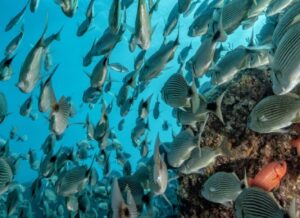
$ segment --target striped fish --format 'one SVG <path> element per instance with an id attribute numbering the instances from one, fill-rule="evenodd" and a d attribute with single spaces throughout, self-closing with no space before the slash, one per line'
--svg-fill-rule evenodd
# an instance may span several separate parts
<path id="1" fill-rule="evenodd" d="M 125 176 L 127 177 L 122 177 L 118 179 L 120 190 L 123 194 L 123 196 L 125 196 L 127 188 L 129 188 L 133 197 L 138 210 L 141 212 L 142 208 L 143 208 L 143 204 L 144 190 L 140 182 L 133 177 L 129 176 Z"/>
<path id="2" fill-rule="evenodd" d="M 7 101 L 5 96 L 4 93 L 0 92 L 0 123 L 2 123 L 7 115 L 8 115 L 7 106 Z"/>
<path id="3" fill-rule="evenodd" d="M 13 173 L 11 168 L 7 161 L 5 159 L 1 158 L 0 159 L 0 194 L 2 194 L 7 191 L 9 186 L 12 181 L 13 177 Z"/>
<path id="4" fill-rule="evenodd" d="M 118 179 L 115 178 L 113 182 L 112 188 L 111 203 L 112 210 L 113 214 L 112 218 L 137 218 L 138 216 L 138 214 L 135 202 L 130 190 L 130 188 L 127 189 L 127 201 L 126 203 L 123 197 L 119 186 Z"/>
<path id="5" fill-rule="evenodd" d="M 269 96 L 260 101 L 252 110 L 248 118 L 247 126 L 252 130 L 259 133 L 284 132 L 286 131 L 282 129 L 289 126 L 293 123 L 299 122 L 300 120 L 299 114 L 300 108 L 300 98 L 295 94 L 290 93 L 285 95 L 275 96 Z"/>
<path id="6" fill-rule="evenodd" d="M 62 196 L 65 197 L 75 194 L 83 190 L 88 182 L 89 179 L 92 171 L 92 168 L 93 160 L 90 169 L 85 166 L 79 166 L 72 169 L 64 172 L 59 178 L 56 183 L 56 190 L 57 194 Z"/>
<path id="7" fill-rule="evenodd" d="M 192 37 L 201 36 L 208 32 L 208 26 L 212 18 L 213 12 L 215 10 L 211 9 L 206 11 L 200 15 L 196 17 L 190 26 L 188 32 L 188 36 Z"/>
<path id="8" fill-rule="evenodd" d="M 253 18 L 258 16 L 262 14 L 261 13 L 267 9 L 272 0 L 251 0 L 249 1 L 253 3 L 252 4 L 248 11 L 247 16 L 247 18 Z"/>
<path id="9" fill-rule="evenodd" d="M 65 130 L 68 126 L 68 118 L 70 117 L 71 113 L 71 107 L 70 103 L 67 98 L 63 96 L 61 98 L 58 103 L 54 105 L 51 113 L 50 120 L 50 128 L 56 135 L 61 136 L 64 132 Z"/>
<path id="10" fill-rule="evenodd" d="M 245 188 L 237 198 L 234 204 L 234 208 L 235 216 L 238 218 L 253 217 L 268 218 L 272 217 L 273 218 L 281 218 L 288 217 L 286 213 L 279 205 L 276 201 L 273 195 L 258 188 Z"/>
<path id="11" fill-rule="evenodd" d="M 193 0 L 178 0 L 178 12 L 181 14 L 188 10 L 188 8 L 189 8 L 192 1 Z"/>
<path id="12" fill-rule="evenodd" d="M 266 22 L 260 30 L 258 34 L 256 36 L 257 45 L 259 46 L 259 45 L 263 46 L 261 45 L 271 44 L 272 42 L 273 34 L 277 25 L 279 18 L 278 14 L 277 16 L 268 17 L 266 18 Z"/>
<path id="13" fill-rule="evenodd" d="M 272 42 L 273 46 L 276 47 L 280 44 L 279 43 L 290 27 L 293 24 L 300 21 L 299 19 L 300 9 L 300 2 L 296 3 L 287 10 L 279 20 L 279 21 L 273 33 Z"/>
<path id="14" fill-rule="evenodd" d="M 227 205 L 229 201 L 230 202 L 234 201 L 237 197 L 242 191 L 243 184 L 242 183 L 236 175 L 235 173 L 219 172 L 217 172 L 208 178 L 202 187 L 201 194 L 206 200 L 216 203 Z"/>
<path id="15" fill-rule="evenodd" d="M 283 37 L 280 42 L 275 53 L 271 68 L 272 68 L 272 74 L 271 76 L 273 92 L 278 95 L 285 94 L 289 92 L 298 85 L 300 81 L 299 71 L 300 65 L 300 56 L 298 55 L 300 51 L 300 22 L 293 25 Z"/>
<path id="16" fill-rule="evenodd" d="M 121 0 L 113 0 L 109 12 L 109 27 L 111 32 L 115 34 L 118 32 L 121 26 Z"/>
<path id="17" fill-rule="evenodd" d="M 212 83 L 215 85 L 220 85 L 229 81 L 233 79 L 236 74 L 246 66 L 247 60 L 249 56 L 249 52 L 247 51 L 245 47 L 241 46 L 239 47 L 226 53 L 226 54 L 217 64 L 212 71 Z"/>
<path id="18" fill-rule="evenodd" d="M 198 137 L 194 136 L 193 132 L 190 128 L 185 130 L 181 131 L 174 139 L 172 143 L 171 143 L 169 147 L 169 151 L 167 152 L 167 156 L 168 164 L 169 164 L 173 167 L 180 167 L 184 161 L 186 161 L 190 156 L 193 149 L 197 146 L 198 146 Z"/>
<path id="19" fill-rule="evenodd" d="M 242 20 L 243 20 L 247 17 L 247 13 L 249 9 L 251 4 L 248 4 L 252 1 L 250 0 L 233 0 L 226 4 L 223 9 L 223 13 L 222 17 L 223 27 L 226 33 L 229 34 L 231 33 L 240 26 Z"/>
<path id="20" fill-rule="evenodd" d="M 220 147 L 216 149 L 215 150 L 209 147 L 206 147 L 196 148 L 193 150 L 191 155 L 189 159 L 184 162 L 178 169 L 181 173 L 185 174 L 189 174 L 196 173 L 201 169 L 206 167 L 209 165 L 214 163 L 217 156 L 224 155 L 228 156 L 230 155 L 230 151 L 227 145 L 227 140 L 225 139 Z"/>
<path id="21" fill-rule="evenodd" d="M 171 76 L 166 82 L 163 87 L 161 91 L 162 98 L 166 103 L 172 107 L 176 108 L 183 107 L 187 106 L 188 102 L 188 97 L 190 92 L 190 88 L 182 75 L 183 74 L 176 73 Z"/>
<path id="22" fill-rule="evenodd" d="M 266 16 L 272 16 L 279 13 L 283 11 L 288 7 L 295 1 L 293 0 L 284 0 L 286 1 L 278 0 L 273 0 L 268 7 L 266 11 Z"/>

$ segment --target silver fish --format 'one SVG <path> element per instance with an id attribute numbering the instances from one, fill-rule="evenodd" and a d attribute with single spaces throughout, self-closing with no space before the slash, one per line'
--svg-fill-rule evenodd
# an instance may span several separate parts
<path id="1" fill-rule="evenodd" d="M 182 64 L 185 63 L 187 56 L 188 58 L 189 53 L 192 48 L 192 43 L 189 44 L 191 45 L 184 47 L 186 48 L 183 48 L 178 56 L 177 60 L 178 64 Z"/>
<path id="2" fill-rule="evenodd" d="M 129 72 L 128 68 L 127 68 L 123 65 L 119 63 L 110 63 L 109 66 L 110 68 L 117 72 L 125 73 Z"/>
<path id="3" fill-rule="evenodd" d="M 269 5 L 272 1 L 273 0 L 252 0 L 252 4 L 247 13 L 247 18 L 251 18 L 256 17 L 260 15 L 261 15 L 261 13 L 267 9 Z"/>
<path id="4" fill-rule="evenodd" d="M 102 94 L 101 90 L 97 89 L 99 88 L 90 87 L 89 88 L 85 90 L 83 94 L 82 99 L 84 103 L 92 104 L 96 104 L 100 98 Z"/>
<path id="5" fill-rule="evenodd" d="M 120 30 L 121 26 L 121 0 L 113 0 L 109 11 L 109 28 L 111 32 L 115 34 Z"/>
<path id="6" fill-rule="evenodd" d="M 86 17 L 88 18 L 86 18 L 79 24 L 76 34 L 79 38 L 80 37 L 87 33 L 90 27 L 92 22 L 92 18 Z"/>
<path id="7" fill-rule="evenodd" d="M 139 78 L 139 82 L 146 82 L 158 76 L 164 68 L 166 64 L 172 60 L 174 56 L 174 54 L 176 50 L 179 45 L 179 34 L 178 34 L 176 39 L 167 43 L 162 45 L 160 49 L 151 56 L 144 64 L 140 71 Z"/>
<path id="8" fill-rule="evenodd" d="M 181 14 L 187 11 L 191 4 L 192 0 L 178 0 L 178 12 Z"/>
<path id="9" fill-rule="evenodd" d="M 253 0 L 233 0 L 228 3 L 229 4 L 224 5 L 223 11 L 222 18 L 223 27 L 226 33 L 229 34 L 231 33 L 240 26 L 241 22 L 246 18 L 247 18 L 247 13 L 251 5 L 252 1 Z"/>
<path id="10" fill-rule="evenodd" d="M 71 18 L 72 17 L 73 17 L 78 7 L 78 0 L 56 0 L 56 2 L 59 6 L 60 4 L 61 9 L 66 16 Z"/>
<path id="11" fill-rule="evenodd" d="M 266 11 L 266 15 L 268 16 L 272 16 L 277 14 L 283 11 L 288 7 L 295 1 L 293 0 L 287 0 L 285 1 L 275 0 L 271 2 Z"/>
<path id="12" fill-rule="evenodd" d="M 5 53 L 7 57 L 8 56 L 14 53 L 19 46 L 23 38 L 24 34 L 24 25 L 22 25 L 19 34 L 14 37 L 8 44 L 5 49 Z"/>
<path id="13" fill-rule="evenodd" d="M 193 149 L 198 146 L 198 142 L 199 140 L 197 136 L 194 136 L 193 132 L 190 128 L 186 130 L 182 131 L 176 136 L 175 137 L 168 147 L 167 156 L 168 164 L 172 166 L 173 167 L 180 167 L 183 163 L 185 161 L 189 158 Z"/>
<path id="14" fill-rule="evenodd" d="M 8 114 L 7 104 L 6 95 L 5 97 L 4 93 L 0 92 L 0 123 L 2 123 L 5 119 Z"/>
<path id="15" fill-rule="evenodd" d="M 90 83 L 91 87 L 96 88 L 100 90 L 102 89 L 102 87 L 104 84 L 105 83 L 108 71 L 107 67 L 108 65 L 108 59 L 109 58 L 105 57 L 101 59 L 95 66 L 92 73 L 89 77 L 90 77 Z"/>
<path id="16" fill-rule="evenodd" d="M 31 148 L 28 152 L 29 157 L 28 161 L 29 159 L 29 163 L 32 170 L 38 170 L 40 165 L 40 162 L 38 158 L 36 150 L 32 149 Z"/>
<path id="17" fill-rule="evenodd" d="M 288 94 L 277 96 L 276 95 L 267 97 L 258 102 L 252 110 L 248 118 L 247 127 L 256 132 L 262 133 L 279 132 L 287 132 L 283 129 L 289 126 L 293 123 L 298 123 L 299 119 L 298 115 L 300 104 L 300 98 L 296 94 L 288 93 Z"/>
<path id="18" fill-rule="evenodd" d="M 149 109 L 152 97 L 152 95 L 151 95 L 145 100 L 142 99 L 138 107 L 138 114 L 139 118 L 145 119 L 148 115 L 149 113 Z"/>
<path id="19" fill-rule="evenodd" d="M 179 19 L 180 16 L 178 3 L 176 3 L 172 9 L 167 19 L 167 22 L 164 28 L 163 35 L 165 37 L 166 37 L 171 34 L 176 27 L 178 23 Z"/>
<path id="20" fill-rule="evenodd" d="M 79 192 L 83 190 L 86 184 L 87 184 L 90 177 L 93 163 L 93 160 L 90 169 L 85 166 L 79 166 L 72 169 L 63 173 L 59 178 L 56 183 L 56 190 L 57 194 L 58 194 L 65 197 L 70 196 Z"/>
<path id="21" fill-rule="evenodd" d="M 192 72 L 195 77 L 201 77 L 210 67 L 212 63 L 215 51 L 217 44 L 218 41 L 222 41 L 226 39 L 226 34 L 224 31 L 222 21 L 222 12 L 216 12 L 217 15 L 215 16 L 212 26 L 216 25 L 214 23 L 217 22 L 217 29 L 214 34 L 214 35 L 207 38 L 203 41 L 193 57 L 191 57 L 186 66 L 186 69 L 190 72 Z"/>
<path id="22" fill-rule="evenodd" d="M 111 205 L 113 213 L 112 217 L 115 218 L 126 218 L 124 217 L 133 218 L 137 218 L 138 216 L 137 208 L 131 193 L 130 188 L 127 189 L 127 202 L 123 199 L 118 182 L 118 179 L 115 178 L 113 181 L 112 190 Z"/>
<path id="23" fill-rule="evenodd" d="M 166 164 L 163 159 L 159 152 L 159 148 L 160 142 L 159 135 L 157 135 L 155 143 L 154 152 L 154 154 L 152 160 L 152 165 L 151 167 L 149 176 L 150 188 L 154 195 L 164 195 L 165 192 L 167 188 L 168 182 L 168 172 Z"/>
<path id="24" fill-rule="evenodd" d="M 278 14 L 277 16 L 267 17 L 266 22 L 263 27 L 262 27 L 260 31 L 256 36 L 257 45 L 260 46 L 270 44 L 272 43 L 273 34 L 277 25 L 279 18 Z"/>
<path id="25" fill-rule="evenodd" d="M 187 160 L 178 168 L 179 172 L 186 174 L 190 174 L 199 172 L 199 170 L 200 170 L 215 162 L 216 157 L 223 155 L 229 156 L 230 154 L 229 148 L 228 148 L 227 144 L 227 140 L 225 139 L 220 147 L 216 149 L 215 150 L 209 147 L 194 148 L 189 159 Z"/>
<path id="26" fill-rule="evenodd" d="M 131 51 L 134 51 L 135 45 L 138 45 L 142 50 L 146 50 L 150 47 L 151 43 L 152 28 L 151 25 L 151 16 L 148 11 L 147 8 L 145 0 L 139 0 L 138 3 L 136 16 L 135 23 L 135 29 L 133 34 L 132 35 L 132 40 Z"/>
<path id="27" fill-rule="evenodd" d="M 228 205 L 229 202 L 233 202 L 238 196 L 242 191 L 243 185 L 243 184 L 239 179 L 235 173 L 219 172 L 217 172 L 208 178 L 203 185 L 201 191 L 201 195 L 207 200 L 216 203 L 225 204 L 223 205 Z"/>
<path id="28" fill-rule="evenodd" d="M 140 70 L 144 62 L 144 58 L 146 53 L 146 50 L 142 50 L 136 57 L 134 61 L 134 67 L 135 71 L 136 71 Z"/>
<path id="29" fill-rule="evenodd" d="M 278 95 L 281 95 L 289 92 L 298 85 L 300 81 L 299 72 L 299 60 L 300 60 L 298 55 L 296 55 L 300 50 L 299 41 L 300 43 L 300 32 L 299 30 L 300 26 L 300 22 L 292 26 L 283 37 L 280 42 L 277 48 L 273 58 L 271 66 L 272 70 L 272 74 L 271 76 L 273 92 Z"/>
<path id="30" fill-rule="evenodd" d="M 272 42 L 273 46 L 276 48 L 279 44 L 281 40 L 288 30 L 292 25 L 298 23 L 300 20 L 299 14 L 300 12 L 300 2 L 297 2 L 291 6 L 283 15 L 279 20 L 277 25 L 273 33 Z"/>
<path id="31" fill-rule="evenodd" d="M 211 71 L 212 73 L 212 84 L 217 85 L 219 85 L 227 82 L 233 79 L 236 74 L 247 66 L 247 62 L 249 59 L 249 53 L 250 53 L 245 47 L 241 46 L 233 50 L 226 53 L 226 54 L 216 65 Z"/>
<path id="32" fill-rule="evenodd" d="M 51 80 L 53 76 L 57 70 L 59 65 L 56 65 L 56 66 L 52 71 L 50 75 L 43 84 L 42 82 L 40 88 L 40 93 L 38 101 L 38 107 L 40 112 L 46 112 L 52 108 L 52 106 L 54 106 L 56 102 L 56 99 L 52 84 Z"/>
<path id="33" fill-rule="evenodd" d="M 194 98 L 198 96 L 197 90 L 195 88 L 188 86 L 188 85 L 181 73 L 176 73 L 171 76 L 166 82 L 163 87 L 161 91 L 162 98 L 166 103 L 172 107 L 176 108 L 185 107 L 193 107 L 193 111 L 195 111 L 196 110 L 198 106 L 196 101 L 193 101 Z"/>
<path id="34" fill-rule="evenodd" d="M 211 10 L 207 10 L 209 11 L 206 11 L 200 15 L 196 17 L 190 26 L 188 32 L 188 36 L 192 37 L 201 36 L 208 32 L 208 26 L 211 20 L 212 20 L 213 12 L 215 11 Z"/>

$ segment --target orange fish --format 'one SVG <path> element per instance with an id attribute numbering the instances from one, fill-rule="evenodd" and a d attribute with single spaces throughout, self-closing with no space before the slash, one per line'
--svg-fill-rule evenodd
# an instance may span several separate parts
<path id="1" fill-rule="evenodd" d="M 262 167 L 262 168 L 252 180 L 252 178 L 248 179 L 248 185 L 251 186 L 255 186 L 263 189 L 266 191 L 270 191 L 279 186 L 281 180 L 284 176 L 286 173 L 287 169 L 287 165 L 285 161 L 281 161 L 277 162 L 272 162 Z"/>

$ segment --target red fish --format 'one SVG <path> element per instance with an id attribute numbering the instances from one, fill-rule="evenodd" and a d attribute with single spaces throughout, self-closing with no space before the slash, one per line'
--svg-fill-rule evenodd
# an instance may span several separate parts
<path id="1" fill-rule="evenodd" d="M 285 161 L 275 161 L 277 162 L 272 162 L 262 167 L 262 168 L 252 180 L 252 178 L 248 179 L 248 182 L 249 186 L 255 186 L 263 189 L 266 191 L 270 191 L 279 186 L 280 184 L 281 179 L 283 178 L 286 173 L 287 169 L 287 165 Z"/>

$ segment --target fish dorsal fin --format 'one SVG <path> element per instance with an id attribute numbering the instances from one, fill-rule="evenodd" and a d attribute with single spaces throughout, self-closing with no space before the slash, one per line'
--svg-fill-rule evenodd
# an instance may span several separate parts
<path id="1" fill-rule="evenodd" d="M 244 169 L 244 177 L 243 181 L 245 185 L 246 189 L 247 188 L 249 187 L 247 174 L 246 169 L 245 167 Z"/>

